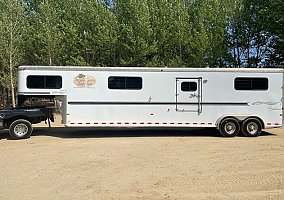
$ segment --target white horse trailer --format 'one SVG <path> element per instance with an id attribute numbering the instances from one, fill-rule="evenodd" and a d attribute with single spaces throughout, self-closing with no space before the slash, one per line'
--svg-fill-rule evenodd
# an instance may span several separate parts
<path id="1" fill-rule="evenodd" d="M 167 128 L 214 127 L 218 129 L 223 136 L 231 137 L 237 135 L 240 131 L 247 136 L 258 136 L 264 128 L 274 128 L 282 126 L 283 108 L 283 69 L 240 69 L 206 68 L 155 68 L 79 67 L 20 66 L 18 70 L 18 94 L 21 99 L 33 96 L 54 97 L 61 102 L 61 110 L 63 122 L 66 127 L 72 127 L 139 128 L 152 128 L 156 127 Z"/>

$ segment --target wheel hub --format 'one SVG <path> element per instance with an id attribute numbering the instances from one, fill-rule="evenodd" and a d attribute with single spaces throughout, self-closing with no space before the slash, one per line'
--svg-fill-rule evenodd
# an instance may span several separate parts
<path id="1" fill-rule="evenodd" d="M 28 129 L 27 125 L 22 123 L 23 124 L 17 124 L 14 128 L 14 133 L 19 136 L 22 136 L 28 133 Z"/>
<path id="2" fill-rule="evenodd" d="M 247 131 L 251 134 L 255 134 L 258 130 L 258 126 L 255 122 L 251 122 L 249 123 L 248 123 L 247 127 Z"/>
<path id="3" fill-rule="evenodd" d="M 228 122 L 225 127 L 225 131 L 229 134 L 233 134 L 236 130 L 236 127 L 234 123 L 230 122 Z"/>

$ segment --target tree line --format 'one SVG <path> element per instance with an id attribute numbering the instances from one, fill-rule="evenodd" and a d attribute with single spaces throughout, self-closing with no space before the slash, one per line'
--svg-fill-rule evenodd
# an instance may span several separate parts
<path id="1" fill-rule="evenodd" d="M 283 0 L 134 0 L 68 0 L 64 1 L 52 0 L 0 0 L 0 87 L 2 104 L 7 104 L 15 99 L 16 77 L 16 68 L 20 65 L 43 65 L 110 66 L 180 67 L 278 67 L 284 64 L 284 34 L 283 27 L 284 19 L 283 15 L 284 5 Z"/>

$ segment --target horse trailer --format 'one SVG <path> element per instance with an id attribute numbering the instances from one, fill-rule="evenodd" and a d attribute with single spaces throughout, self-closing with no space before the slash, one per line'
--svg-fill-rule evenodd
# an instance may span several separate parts
<path id="1" fill-rule="evenodd" d="M 206 68 L 175 68 L 101 67 L 19 66 L 18 71 L 18 87 L 19 105 L 23 105 L 24 100 L 30 97 L 51 97 L 56 99 L 60 104 L 62 123 L 67 127 L 123 128 L 180 128 L 203 127 L 216 127 L 224 137 L 232 137 L 241 132 L 246 136 L 258 136 L 262 129 L 282 127 L 283 107 L 283 69 L 264 69 Z"/>

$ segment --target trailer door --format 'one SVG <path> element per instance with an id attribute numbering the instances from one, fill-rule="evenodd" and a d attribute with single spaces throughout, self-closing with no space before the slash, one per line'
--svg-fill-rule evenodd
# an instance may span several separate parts
<path id="1" fill-rule="evenodd" d="M 202 79 L 201 77 L 195 78 L 187 77 L 189 78 L 176 78 L 176 111 L 183 112 L 197 112 L 199 115 L 202 111 Z"/>

